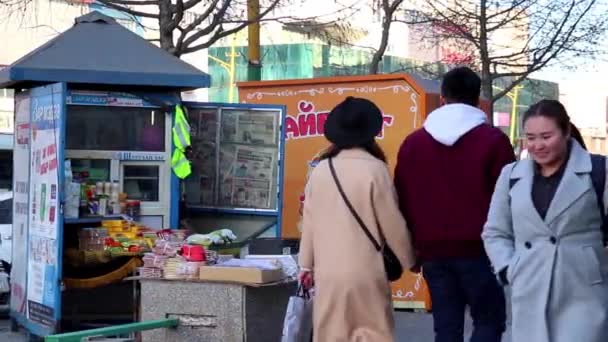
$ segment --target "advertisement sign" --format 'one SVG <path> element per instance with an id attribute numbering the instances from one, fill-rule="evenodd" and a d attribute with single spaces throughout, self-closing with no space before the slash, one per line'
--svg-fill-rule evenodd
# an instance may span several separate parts
<path id="1" fill-rule="evenodd" d="M 136 107 L 153 106 L 153 105 L 137 96 L 128 93 L 118 92 L 83 91 L 71 91 L 66 99 L 67 104 L 74 105 L 86 105 L 105 106 Z"/>
<path id="2" fill-rule="evenodd" d="M 29 122 L 30 114 L 30 101 L 29 92 L 25 92 L 15 95 L 15 126 L 13 158 L 13 187 L 14 191 L 13 196 L 13 245 L 16 247 L 12 249 L 11 290 L 10 308 L 12 312 L 25 317 L 26 315 L 26 292 L 27 248 L 18 248 L 18 246 L 28 246 L 28 235 L 29 227 L 28 223 L 29 211 L 29 166 L 30 150 L 29 146 L 30 136 Z"/>
<path id="3" fill-rule="evenodd" d="M 282 236 L 286 238 L 300 238 L 301 214 L 300 207 L 306 182 L 310 174 L 319 161 L 319 157 L 330 144 L 324 137 L 324 123 L 332 108 L 349 96 L 367 98 L 379 106 L 384 115 L 384 127 L 377 140 L 388 158 L 389 167 L 393 172 L 398 151 L 406 136 L 421 126 L 427 114 L 438 105 L 438 94 L 425 92 L 423 88 L 407 75 L 374 75 L 300 80 L 250 82 L 239 84 L 239 100 L 243 103 L 285 105 L 287 109 L 285 128 L 286 136 L 282 218 Z M 431 304 L 424 279 L 418 274 L 407 272 L 403 278 L 393 284 L 393 300 L 395 307 L 408 308 L 426 308 Z"/>
<path id="4" fill-rule="evenodd" d="M 59 281 L 60 277 L 57 261 L 60 257 L 59 246 L 58 242 L 61 236 L 62 222 L 60 222 L 60 195 L 63 177 L 60 173 L 63 158 L 58 154 L 62 135 L 63 115 L 65 111 L 63 84 L 55 84 L 45 87 L 35 88 L 31 92 L 30 116 L 31 120 L 30 131 L 30 174 L 29 189 L 30 193 L 29 216 L 28 263 L 27 291 L 28 320 L 48 328 L 54 328 L 60 313 L 57 299 L 60 293 Z"/>
<path id="5" fill-rule="evenodd" d="M 425 114 L 423 91 L 402 76 L 389 79 L 385 77 L 367 76 L 353 78 L 353 82 L 346 77 L 338 78 L 326 78 L 296 81 L 282 81 L 244 83 L 239 84 L 239 98 L 241 103 L 286 105 L 287 115 L 284 129 L 286 133 L 284 183 L 283 191 L 284 199 L 282 211 L 282 236 L 288 238 L 298 238 L 301 216 L 299 212 L 300 200 L 309 173 L 316 164 L 316 158 L 330 145 L 323 135 L 325 121 L 330 110 L 348 96 L 363 97 L 375 102 L 384 113 L 384 127 L 377 140 L 384 150 L 389 160 L 389 167 L 394 168 L 397 152 L 405 137 L 422 124 Z"/>

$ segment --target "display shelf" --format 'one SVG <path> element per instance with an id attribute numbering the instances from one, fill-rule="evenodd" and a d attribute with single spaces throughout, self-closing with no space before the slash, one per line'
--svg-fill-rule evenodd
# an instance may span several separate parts
<path id="1" fill-rule="evenodd" d="M 122 215 L 112 215 L 108 216 L 89 217 L 79 218 L 64 218 L 64 224 L 78 224 L 99 223 L 108 220 L 120 220 L 127 219 L 126 216 Z"/>

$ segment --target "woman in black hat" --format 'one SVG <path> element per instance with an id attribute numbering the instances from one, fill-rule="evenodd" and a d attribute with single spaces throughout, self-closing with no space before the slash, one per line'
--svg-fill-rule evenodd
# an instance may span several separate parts
<path id="1" fill-rule="evenodd" d="M 398 208 L 396 196 L 383 152 L 374 140 L 384 125 L 381 111 L 373 102 L 360 98 L 348 97 L 331 111 L 325 124 L 325 136 L 333 144 L 313 172 L 307 185 L 303 213 L 303 224 L 300 251 L 301 283 L 308 288 L 315 285 L 314 320 L 314 341 L 394 341 L 392 308 L 390 284 L 382 252 L 390 248 L 403 269 L 408 269 L 414 264 L 410 238 L 405 222 Z"/>

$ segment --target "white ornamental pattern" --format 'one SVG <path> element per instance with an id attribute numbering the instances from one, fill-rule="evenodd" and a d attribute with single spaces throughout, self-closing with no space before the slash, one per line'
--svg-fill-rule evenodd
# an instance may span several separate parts
<path id="1" fill-rule="evenodd" d="M 418 94 L 408 85 L 400 85 L 402 84 L 382 87 L 365 86 L 355 87 L 338 87 L 316 88 L 297 90 L 286 90 L 275 92 L 254 92 L 247 94 L 246 99 L 250 100 L 254 99 L 261 100 L 265 97 L 269 96 L 274 97 L 288 97 L 297 96 L 302 94 L 306 94 L 312 97 L 316 96 L 318 94 L 326 94 L 324 93 L 341 95 L 350 94 L 370 94 L 387 91 L 390 91 L 394 94 L 404 93 L 409 94 L 413 104 L 409 107 L 410 112 L 414 114 L 413 127 L 416 128 L 418 120 Z"/>

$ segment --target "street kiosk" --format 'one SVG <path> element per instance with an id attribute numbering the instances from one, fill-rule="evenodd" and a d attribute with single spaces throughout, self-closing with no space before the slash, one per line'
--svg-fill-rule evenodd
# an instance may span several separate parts
<path id="1" fill-rule="evenodd" d="M 208 75 L 162 50 L 103 14 L 93 12 L 76 19 L 74 26 L 0 72 L 0 88 L 15 88 L 13 255 L 10 314 L 14 324 L 23 326 L 33 335 L 41 337 L 64 331 L 138 320 L 138 284 L 134 282 L 117 282 L 107 277 L 125 278 L 142 262 L 131 253 L 87 268 L 66 263 L 66 251 L 82 244 L 83 236 L 91 237 L 104 222 L 131 219 L 153 229 L 179 228 L 180 201 L 186 198 L 195 221 L 190 229 L 204 233 L 211 223 L 226 225 L 239 220 L 243 237 L 259 234 L 264 230 L 279 227 L 282 145 L 281 130 L 284 113 L 282 106 L 236 105 L 181 102 L 180 91 L 208 87 L 211 82 Z M 206 142 L 210 149 L 194 148 L 193 173 L 187 182 L 180 182 L 172 170 L 174 112 L 180 104 L 190 117 L 192 137 Z M 82 205 L 81 199 L 91 193 L 108 199 Z M 263 221 L 248 225 L 244 216 Z M 119 193 L 122 207 L 113 197 Z"/>

